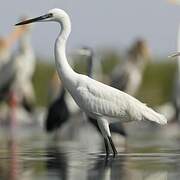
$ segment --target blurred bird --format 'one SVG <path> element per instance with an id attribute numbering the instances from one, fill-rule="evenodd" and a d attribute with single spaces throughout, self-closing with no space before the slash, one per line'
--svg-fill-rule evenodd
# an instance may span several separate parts
<path id="1" fill-rule="evenodd" d="M 167 1 L 173 4 L 178 5 L 180 4 L 180 0 L 169 0 Z"/>
<path id="2" fill-rule="evenodd" d="M 168 57 L 177 57 L 177 69 L 176 74 L 174 80 L 175 78 L 174 84 L 172 97 L 173 101 L 174 108 L 175 110 L 175 114 L 174 121 L 179 122 L 180 122 L 180 57 L 179 55 L 180 53 L 175 53 Z M 177 41 L 177 51 L 180 52 L 180 24 L 178 28 Z M 180 5 L 180 1 L 178 0 L 170 0 L 170 3 L 177 5 Z"/>
<path id="3" fill-rule="evenodd" d="M 12 47 L 15 42 L 21 37 L 25 30 L 25 26 L 21 26 L 23 27 L 16 28 L 6 37 L 0 37 L 0 100 L 3 100 L 7 98 L 8 97 L 10 88 L 15 76 L 15 72 L 13 68 L 13 62 L 11 57 L 12 53 Z"/>
<path id="4" fill-rule="evenodd" d="M 175 120 L 178 122 L 180 122 L 180 56 L 178 56 L 177 68 L 177 72 L 176 73 L 174 85 L 173 92 L 173 103 L 175 110 Z M 178 33 L 178 37 L 177 48 L 179 52 L 180 50 L 180 27 L 179 25 Z M 179 54 L 174 55 L 176 54 L 173 55 L 174 57 Z"/>
<path id="5" fill-rule="evenodd" d="M 35 100 L 35 96 L 34 89 L 32 84 L 32 80 L 34 73 L 36 65 L 36 61 L 33 49 L 31 43 L 31 36 L 30 38 L 31 32 L 31 28 L 33 28 L 29 25 L 27 25 L 26 24 L 24 33 L 22 35 L 19 40 L 19 51 L 13 60 L 13 64 L 15 72 L 15 77 L 12 86 L 11 90 L 15 93 L 17 100 L 28 112 L 32 112 Z M 27 19 L 23 17 L 22 20 L 23 20 Z"/>
<path id="6" fill-rule="evenodd" d="M 61 25 L 61 31 L 58 36 L 55 43 L 55 56 L 56 66 L 59 76 L 62 80 L 64 86 L 71 94 L 75 101 L 84 112 L 89 116 L 93 118 L 97 119 L 98 125 L 104 138 L 104 142 L 106 147 L 106 157 L 108 157 L 110 147 L 113 151 L 114 156 L 118 154 L 111 137 L 111 133 L 109 128 L 109 124 L 119 121 L 135 121 L 148 120 L 153 121 L 160 124 L 166 124 L 167 122 L 166 118 L 162 115 L 157 113 L 147 106 L 131 96 L 123 92 L 104 84 L 84 75 L 76 73 L 69 65 L 66 56 L 66 42 L 68 38 L 71 31 L 71 24 L 70 19 L 67 13 L 60 9 L 52 9 L 46 14 L 42 16 L 24 21 L 16 24 L 17 25 L 21 25 L 31 23 L 38 21 L 55 21 Z"/>
<path id="7" fill-rule="evenodd" d="M 49 106 L 47 116 L 45 122 L 45 128 L 47 132 L 51 132 L 55 130 L 58 130 L 61 126 L 64 123 L 68 120 L 70 116 L 70 112 L 69 112 L 65 99 L 65 95 L 66 91 L 63 87 L 60 94 L 60 96 Z"/>
<path id="8" fill-rule="evenodd" d="M 128 52 L 128 55 L 126 60 L 115 68 L 112 73 L 111 76 L 111 86 L 116 88 L 129 94 L 133 96 L 135 95 L 140 85 L 141 85 L 143 73 L 148 60 L 150 55 L 148 46 L 147 45 L 146 41 L 142 39 L 138 39 L 132 46 Z"/>

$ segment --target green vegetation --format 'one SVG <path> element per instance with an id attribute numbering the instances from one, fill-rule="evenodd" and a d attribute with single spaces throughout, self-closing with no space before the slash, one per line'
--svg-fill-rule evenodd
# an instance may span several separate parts
<path id="1" fill-rule="evenodd" d="M 167 101 L 171 100 L 171 93 L 174 80 L 173 80 L 175 75 L 176 69 L 176 65 L 174 61 L 170 61 L 162 60 L 156 63 L 154 62 L 149 64 L 145 71 L 142 86 L 141 86 L 137 95 L 137 98 L 144 102 L 145 102 L 149 105 L 153 105 L 152 106 L 161 104 Z M 54 71 L 54 63 L 53 65 L 51 64 L 45 63 L 41 61 L 37 65 L 37 66 L 33 81 L 37 98 L 37 105 L 47 105 L 49 100 L 48 101 L 48 96 L 49 82 L 51 78 Z M 106 58 L 108 59 L 104 59 L 102 67 L 103 67 L 103 73 L 108 74 L 116 64 L 117 64 L 118 60 L 116 55 L 112 55 L 108 57 Z M 75 65 L 75 67 L 76 71 L 84 73 L 85 71 L 86 73 L 85 66 L 85 61 L 81 61 L 79 60 Z"/>
<path id="2" fill-rule="evenodd" d="M 41 61 L 37 63 L 36 70 L 34 75 L 33 82 L 35 90 L 36 98 L 37 105 L 39 105 L 43 106 L 48 104 L 48 97 L 49 83 L 54 71 L 54 69 L 53 65 L 52 65 Z"/>
<path id="3" fill-rule="evenodd" d="M 175 67 L 175 63 L 169 62 L 166 61 L 164 64 L 163 62 L 153 63 L 149 64 L 144 74 L 143 82 L 140 88 L 138 93 L 137 98 L 153 106 L 155 105 L 159 105 L 167 101 L 170 101 L 171 99 L 171 94 L 173 86 L 176 69 Z"/>

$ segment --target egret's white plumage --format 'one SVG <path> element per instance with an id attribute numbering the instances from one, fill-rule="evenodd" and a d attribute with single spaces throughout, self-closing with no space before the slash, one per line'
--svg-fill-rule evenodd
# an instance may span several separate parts
<path id="1" fill-rule="evenodd" d="M 90 78 L 86 76 L 80 76 L 79 79 L 78 87 L 76 89 L 76 97 L 74 97 L 79 106 L 84 109 L 86 113 L 96 117 L 106 116 L 107 117 L 114 118 L 118 118 L 122 120 L 120 121 L 132 121 L 149 120 L 157 122 L 161 124 L 165 124 L 166 123 L 166 119 L 161 115 L 157 113 L 150 108 L 147 107 L 147 106 L 131 96 L 123 92 L 111 87 Z"/>
<path id="2" fill-rule="evenodd" d="M 58 22 L 61 26 L 61 30 L 59 35 L 55 43 L 55 57 L 56 67 L 59 75 L 64 85 L 79 106 L 84 111 L 89 115 L 98 119 L 98 124 L 100 128 L 105 139 L 109 140 L 110 145 L 111 144 L 114 154 L 114 156 L 116 152 L 114 148 L 112 142 L 109 129 L 109 123 L 117 120 L 118 119 L 121 121 L 137 121 L 145 119 L 153 121 L 161 124 L 165 124 L 166 120 L 164 116 L 157 113 L 147 106 L 136 99 L 125 93 L 92 79 L 84 75 L 76 73 L 69 65 L 66 56 L 66 43 L 68 38 L 71 31 L 71 24 L 70 19 L 67 13 L 60 9 L 52 9 L 46 15 L 42 16 L 19 23 L 16 25 L 20 25 L 30 23 L 37 21 L 54 21 Z M 104 117 L 111 117 L 111 122 L 107 121 Z"/>

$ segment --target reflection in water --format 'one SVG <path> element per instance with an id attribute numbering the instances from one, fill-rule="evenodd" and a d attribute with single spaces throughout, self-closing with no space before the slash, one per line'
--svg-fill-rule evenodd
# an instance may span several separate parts
<path id="1" fill-rule="evenodd" d="M 166 170 L 156 169 L 156 168 L 156 164 L 153 164 L 152 167 L 144 166 L 136 166 L 136 162 L 138 164 L 139 159 L 140 155 L 132 157 L 127 154 L 119 155 L 118 158 L 111 158 L 107 162 L 103 155 L 94 157 L 93 155 L 86 156 L 82 155 L 82 159 L 77 158 L 76 155 L 69 154 L 65 154 L 60 146 L 54 145 L 47 148 L 47 163 L 46 161 L 48 178 L 56 177 L 56 179 L 71 180 L 101 180 L 167 180 L 167 174 Z M 140 165 L 143 162 L 139 162 Z M 144 157 L 145 159 L 148 157 Z M 155 168 L 152 168 L 154 166 Z"/>
<path id="2" fill-rule="evenodd" d="M 10 152 L 8 153 L 10 153 L 10 157 L 11 157 L 9 161 L 9 171 L 8 175 L 9 173 L 9 178 L 7 179 L 11 180 L 15 180 L 19 178 L 17 177 L 18 175 L 19 166 L 18 162 L 17 149 L 17 145 L 15 141 L 14 142 L 12 138 L 8 144 L 9 144 L 9 147 L 8 148 Z"/>
<path id="3" fill-rule="evenodd" d="M 106 161 L 105 156 L 101 156 L 93 157 L 92 155 L 86 156 L 88 155 L 82 155 L 81 157 L 82 159 L 73 155 L 73 156 L 68 154 L 68 155 L 63 152 L 62 153 L 62 148 L 61 148 L 56 145 L 51 146 L 47 148 L 47 157 L 48 155 L 47 165 L 48 177 L 56 176 L 60 179 L 66 180 L 79 179 L 95 180 L 114 179 L 125 177 L 125 167 L 124 169 L 125 161 L 126 157 L 121 156 L 123 157 L 116 159 L 109 159 L 109 161 Z"/>
<path id="4" fill-rule="evenodd" d="M 0 141 L 1 145 L 0 150 L 0 179 L 4 180 L 21 180 L 40 179 L 47 180 L 45 179 L 79 180 L 146 180 L 178 180 L 180 176 L 180 143 L 179 139 L 170 139 L 163 142 L 161 138 L 153 136 L 148 139 L 146 138 L 146 144 L 144 138 L 138 139 L 135 135 L 129 142 L 130 147 L 127 152 L 120 152 L 116 159 L 110 158 L 108 162 L 105 159 L 105 154 L 97 153 L 89 153 L 89 151 L 80 147 L 76 142 L 62 141 L 60 143 L 47 141 L 47 137 L 40 131 L 31 129 L 22 131 L 18 130 L 12 133 L 11 133 L 9 129 L 0 129 Z"/>
<path id="5" fill-rule="evenodd" d="M 60 149 L 55 145 L 53 146 L 47 147 L 47 164 L 46 162 L 47 167 L 47 171 L 48 177 L 53 177 L 51 176 L 59 177 L 59 179 L 65 180 L 69 179 L 67 177 L 67 165 L 68 167 L 67 163 L 67 159 L 64 153 L 60 152 Z"/>
<path id="6" fill-rule="evenodd" d="M 88 180 L 108 180 L 113 179 L 111 180 L 120 179 L 118 180 L 127 178 L 127 173 L 125 165 L 126 157 L 124 156 L 122 156 L 116 159 L 109 159 L 107 162 L 106 159 L 101 158 L 97 158 L 97 161 L 93 168 L 89 170 L 88 175 Z"/>

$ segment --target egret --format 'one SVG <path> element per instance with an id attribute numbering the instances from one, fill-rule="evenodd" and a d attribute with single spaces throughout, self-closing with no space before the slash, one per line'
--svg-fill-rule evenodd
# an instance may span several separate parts
<path id="1" fill-rule="evenodd" d="M 70 119 L 70 117 L 74 115 L 74 112 L 71 107 L 72 107 L 71 102 L 70 104 L 67 98 L 67 92 L 63 87 L 60 94 L 60 96 L 50 105 L 45 123 L 45 130 L 46 128 L 47 132 L 51 132 L 55 130 L 60 129 L 60 127 Z M 95 65 L 94 58 L 94 53 L 92 49 L 88 47 L 84 47 L 82 48 L 77 50 L 76 53 L 78 53 L 78 54 L 86 57 L 87 59 L 87 74 L 89 77 L 93 77 L 94 63 Z M 123 125 L 118 122 L 119 123 L 113 123 L 110 125 L 110 129 L 112 133 L 116 133 L 116 138 L 118 134 L 119 135 L 125 137 L 127 135 L 125 130 L 124 129 Z M 87 118 L 98 131 L 100 132 L 100 130 L 97 123 L 97 120 L 92 118 L 88 116 Z"/>
<path id="2" fill-rule="evenodd" d="M 66 56 L 66 43 L 70 34 L 71 30 L 71 23 L 70 19 L 68 15 L 64 10 L 55 8 L 50 10 L 47 14 L 15 24 L 20 25 L 31 23 L 38 21 L 55 21 L 61 25 L 61 30 L 56 40 L 54 49 L 55 55 L 55 61 L 57 70 L 60 77 L 64 86 L 69 92 L 72 96 L 75 101 L 84 112 L 89 116 L 96 119 L 99 127 L 105 140 L 106 145 L 110 145 L 113 151 L 114 157 L 117 153 L 111 137 L 111 133 L 109 128 L 109 124 L 118 120 L 122 122 L 129 121 L 135 121 L 148 120 L 153 121 L 160 124 L 166 124 L 167 122 L 166 118 L 162 115 L 156 112 L 139 101 L 133 97 L 125 93 L 114 88 L 104 84 L 89 77 L 85 75 L 77 73 L 72 69 L 68 63 Z M 108 151 L 106 151 L 106 155 L 109 156 Z"/>
<path id="3" fill-rule="evenodd" d="M 127 59 L 124 61 L 114 69 L 111 75 L 111 86 L 116 88 L 129 94 L 133 96 L 135 95 L 140 85 L 141 85 L 143 73 L 146 65 L 149 58 L 149 50 L 146 41 L 142 39 L 138 39 L 132 46 L 129 50 L 127 55 Z"/>

